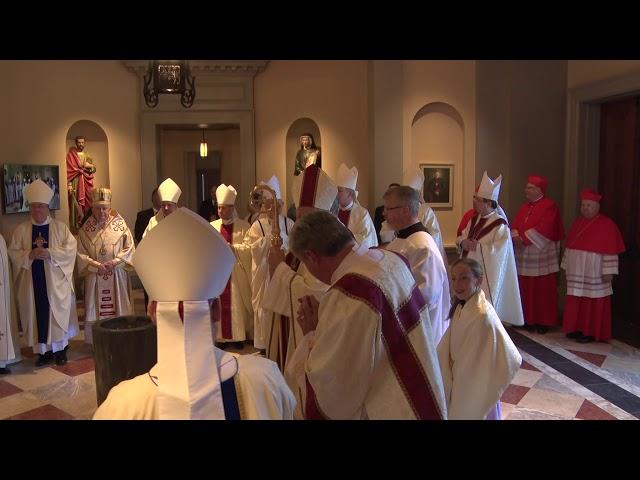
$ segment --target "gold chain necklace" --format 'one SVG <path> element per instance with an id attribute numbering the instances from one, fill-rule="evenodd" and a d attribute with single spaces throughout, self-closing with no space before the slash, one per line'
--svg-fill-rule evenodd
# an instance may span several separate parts
<path id="1" fill-rule="evenodd" d="M 598 219 L 599 215 L 598 213 L 589 223 L 578 232 L 574 238 L 574 240 L 577 240 L 593 223 Z"/>
<path id="2" fill-rule="evenodd" d="M 105 248 L 103 236 L 106 229 L 109 223 L 110 222 L 106 221 L 104 226 L 101 230 L 100 236 L 101 246 L 99 253 L 102 256 L 106 256 L 107 252 L 107 249 Z"/>

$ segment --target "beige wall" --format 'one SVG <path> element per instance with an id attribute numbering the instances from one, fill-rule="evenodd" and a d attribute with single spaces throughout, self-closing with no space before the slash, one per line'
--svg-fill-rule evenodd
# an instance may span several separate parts
<path id="1" fill-rule="evenodd" d="M 483 171 L 487 170 L 490 177 L 494 178 L 499 174 L 504 175 L 500 195 L 500 203 L 512 220 L 525 199 L 523 191 L 528 174 L 536 173 L 549 177 L 548 195 L 562 207 L 563 199 L 566 116 L 566 87 L 567 61 L 477 61 L 477 113 L 478 135 L 476 150 L 476 184 L 480 181 Z"/>
<path id="2" fill-rule="evenodd" d="M 412 163 L 411 144 L 411 127 L 414 116 L 423 106 L 433 102 L 446 102 L 459 113 L 464 123 L 464 150 L 457 165 L 454 190 L 455 200 L 454 209 L 438 210 L 437 214 L 445 234 L 445 243 L 452 244 L 455 240 L 455 229 L 463 212 L 471 204 L 463 202 L 463 191 L 473 187 L 475 143 L 475 70 L 473 61 L 421 61 L 387 62 L 345 61 L 271 61 L 263 73 L 256 75 L 255 82 L 256 167 L 258 180 L 268 178 L 275 173 L 283 185 L 287 174 L 285 160 L 287 130 L 296 119 L 309 117 L 319 125 L 322 140 L 323 167 L 330 175 L 334 176 L 340 161 L 359 169 L 358 189 L 360 202 L 372 212 L 381 199 L 373 196 L 373 188 L 384 191 L 382 185 L 402 178 L 373 178 L 373 147 L 386 151 L 402 152 L 402 158 L 389 158 L 384 161 L 401 163 L 391 170 L 400 173 Z M 396 136 L 375 135 L 377 142 L 371 142 L 372 125 L 384 125 L 383 112 L 389 112 L 388 102 L 399 94 L 399 119 L 402 131 Z M 400 77 L 400 83 L 394 82 L 398 89 L 369 95 L 370 89 L 379 87 L 372 82 L 384 80 L 377 71 L 385 68 Z"/>
<path id="3" fill-rule="evenodd" d="M 570 60 L 568 63 L 567 85 L 569 89 L 586 85 L 613 77 L 640 70 L 640 60 Z"/>
<path id="4" fill-rule="evenodd" d="M 276 173 L 285 195 L 286 157 L 286 136 L 291 125 L 296 119 L 308 117 L 320 127 L 323 169 L 333 178 L 341 161 L 359 169 L 358 185 L 360 202 L 367 208 L 374 207 L 370 202 L 370 158 L 368 134 L 368 108 L 367 61 L 271 61 L 265 71 L 255 77 L 254 102 L 255 110 L 256 166 L 257 180 L 266 180 Z"/>
<path id="5" fill-rule="evenodd" d="M 370 149 L 372 161 L 370 182 L 372 186 L 373 198 L 372 206 L 382 205 L 382 198 L 390 183 L 395 182 L 399 183 L 402 176 L 403 136 L 403 62 L 398 60 L 387 61 L 369 61 L 369 123 Z M 374 212 L 373 207 L 369 211 Z"/>
<path id="6" fill-rule="evenodd" d="M 141 203 L 141 170 L 140 165 L 138 91 L 137 79 L 117 61 L 0 61 L 0 89 L 3 93 L 2 112 L 0 116 L 0 158 L 2 162 L 45 164 L 56 164 L 60 166 L 61 184 L 66 173 L 65 162 L 67 133 L 72 125 L 79 120 L 89 120 L 98 124 L 107 135 L 109 158 L 109 180 L 114 193 L 113 207 L 120 211 L 132 229 Z M 28 214 L 14 214 L 0 216 L 0 230 L 8 241 L 15 226 L 28 219 Z M 61 210 L 56 213 L 57 218 L 68 223 L 68 204 L 66 195 L 62 195 Z"/>
<path id="7" fill-rule="evenodd" d="M 340 162 L 359 168 L 359 201 L 371 211 L 381 201 L 372 194 L 396 179 L 373 167 L 388 161 L 389 171 L 399 173 L 420 160 L 412 149 L 424 148 L 423 139 L 412 137 L 412 122 L 419 109 L 433 102 L 444 102 L 460 114 L 463 125 L 463 151 L 455 161 L 454 209 L 436 211 L 449 245 L 453 243 L 455 228 L 463 212 L 471 206 L 471 194 L 485 167 L 493 177 L 501 172 L 509 177 L 501 198 L 512 214 L 521 201 L 521 185 L 530 169 L 552 176 L 551 195 L 560 201 L 563 171 L 566 88 L 594 78 L 592 74 L 617 74 L 628 68 L 640 68 L 640 62 L 569 62 L 561 61 L 542 62 L 478 61 L 272 61 L 254 80 L 256 180 L 278 174 L 285 193 L 287 133 L 295 120 L 307 117 L 315 121 L 320 130 L 324 169 L 334 177 Z M 0 149 L 2 162 L 20 163 L 58 164 L 63 174 L 68 129 L 79 120 L 93 121 L 106 133 L 109 162 L 109 182 L 114 192 L 114 204 L 131 226 L 141 205 L 141 174 L 140 151 L 140 83 L 119 61 L 0 61 L 0 90 L 5 92 L 0 123 Z M 239 159 L 240 138 L 219 141 L 224 145 L 222 182 L 233 183 L 242 176 Z M 7 238 L 17 223 L 26 220 L 26 213 L 0 217 L 0 230 Z M 66 221 L 69 211 L 65 195 L 57 217 Z M 193 146 L 196 151 L 201 135 L 194 132 Z M 385 152 L 385 158 L 373 159 L 375 152 Z M 390 111 L 397 120 L 384 123 Z M 385 136 L 389 125 L 397 130 Z M 207 136 L 213 151 L 213 137 Z"/>
<path id="8" fill-rule="evenodd" d="M 462 145 L 455 148 L 462 148 L 462 153 L 448 157 L 447 162 L 455 164 L 454 196 L 454 204 L 453 208 L 435 210 L 443 232 L 443 238 L 445 245 L 455 244 L 455 235 L 457 226 L 464 211 L 471 207 L 471 195 L 464 192 L 472 192 L 475 169 L 476 108 L 475 101 L 475 61 L 404 61 L 403 66 L 403 171 L 409 168 L 417 169 L 421 156 L 413 153 L 412 148 L 423 148 L 422 143 L 426 140 L 412 139 L 413 133 L 419 134 L 420 129 L 412 129 L 412 123 L 415 116 L 421 108 L 435 102 L 445 103 L 457 111 L 463 119 Z M 436 122 L 438 130 L 449 132 L 451 126 L 448 119 L 438 118 L 438 114 L 428 114 L 435 116 L 418 122 Z"/>

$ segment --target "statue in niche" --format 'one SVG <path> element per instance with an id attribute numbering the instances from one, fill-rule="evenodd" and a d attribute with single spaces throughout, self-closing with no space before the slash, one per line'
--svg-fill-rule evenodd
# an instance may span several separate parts
<path id="1" fill-rule="evenodd" d="M 91 215 L 92 196 L 94 176 L 96 169 L 91 158 L 85 150 L 85 137 L 78 135 L 75 139 L 75 146 L 71 147 L 66 157 L 67 175 L 67 181 L 69 200 L 70 229 L 73 234 L 77 234 L 79 229 L 87 218 Z"/>
<path id="2" fill-rule="evenodd" d="M 305 133 L 300 136 L 300 149 L 296 155 L 294 175 L 297 176 L 308 166 L 314 164 L 321 168 L 321 153 L 319 148 L 315 144 L 313 136 L 309 133 Z"/>

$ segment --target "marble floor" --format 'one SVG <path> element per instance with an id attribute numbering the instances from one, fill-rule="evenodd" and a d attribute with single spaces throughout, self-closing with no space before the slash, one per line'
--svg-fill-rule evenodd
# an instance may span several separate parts
<path id="1" fill-rule="evenodd" d="M 558 330 L 543 335 L 527 332 L 521 329 L 507 329 L 520 351 L 524 361 L 514 380 L 501 397 L 504 420 L 635 420 L 640 418 L 640 350 L 619 342 L 580 344 L 568 339 Z M 82 333 L 71 342 L 68 354 L 69 362 L 63 366 L 34 367 L 35 357 L 28 348 L 22 350 L 22 361 L 11 366 L 12 374 L 0 376 L 0 419 L 59 420 L 90 419 L 97 408 L 92 346 L 84 344 Z M 135 313 L 144 314 L 142 291 L 135 290 Z M 257 351 L 246 343 L 242 350 L 232 350 L 242 354 L 251 354 Z M 79 314 L 82 329 L 83 306 L 79 305 Z"/>
<path id="2" fill-rule="evenodd" d="M 608 343 L 581 344 L 569 339 L 557 328 L 544 335 L 509 328 L 509 332 L 523 357 L 523 363 L 515 378 L 502 396 L 503 418 L 508 420 L 525 419 L 566 420 L 574 419 L 591 420 L 609 420 L 622 419 L 635 420 L 640 418 L 640 350 L 615 340 Z"/>

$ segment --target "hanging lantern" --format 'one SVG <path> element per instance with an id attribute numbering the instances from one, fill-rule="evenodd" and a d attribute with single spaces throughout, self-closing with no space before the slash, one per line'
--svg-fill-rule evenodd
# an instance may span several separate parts
<path id="1" fill-rule="evenodd" d="M 157 106 L 160 94 L 180 94 L 182 107 L 189 108 L 192 106 L 195 99 L 195 77 L 191 76 L 189 65 L 187 61 L 179 60 L 172 60 L 170 61 L 153 61 L 149 62 L 147 73 L 144 77 L 144 90 L 143 92 L 147 106 L 153 108 Z"/>

